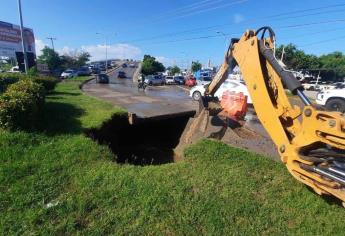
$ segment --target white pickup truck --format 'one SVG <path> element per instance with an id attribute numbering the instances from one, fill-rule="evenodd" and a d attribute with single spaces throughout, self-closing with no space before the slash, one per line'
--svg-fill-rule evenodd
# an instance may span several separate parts
<path id="1" fill-rule="evenodd" d="M 327 110 L 345 112 L 345 88 L 341 88 L 343 89 L 335 89 L 325 90 L 318 93 L 316 98 L 316 102 L 317 104 L 325 106 Z"/>

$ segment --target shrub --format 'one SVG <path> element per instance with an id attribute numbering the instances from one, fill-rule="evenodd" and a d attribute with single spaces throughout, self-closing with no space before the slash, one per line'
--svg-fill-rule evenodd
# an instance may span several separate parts
<path id="1" fill-rule="evenodd" d="M 5 92 L 8 86 L 17 82 L 20 80 L 26 79 L 30 79 L 36 83 L 40 84 L 44 87 L 46 91 L 50 91 L 54 89 L 58 81 L 56 78 L 47 76 L 41 76 L 27 75 L 19 73 L 0 73 L 0 93 L 1 93 Z M 31 69 L 34 68 L 33 66 Z"/>
<path id="2" fill-rule="evenodd" d="M 58 80 L 57 79 L 53 77 L 43 76 L 35 76 L 37 77 L 32 77 L 32 78 L 34 82 L 39 84 L 43 86 L 44 87 L 46 91 L 50 91 L 54 90 L 55 87 L 58 82 Z"/>
<path id="3" fill-rule="evenodd" d="M 23 79 L 14 84 L 10 85 L 6 91 L 0 98 L 0 127 L 6 129 L 14 130 L 21 129 L 30 129 L 34 127 L 38 120 L 41 109 L 44 103 L 44 90 L 42 85 L 35 83 L 31 80 L 27 79 Z"/>
<path id="4" fill-rule="evenodd" d="M 17 73 L 0 73 L 0 93 L 3 93 L 7 88 L 10 84 L 13 84 L 17 82 L 25 77 L 23 74 Z"/>
<path id="5" fill-rule="evenodd" d="M 38 76 L 38 71 L 36 66 L 31 67 L 28 71 L 28 75 L 31 76 Z"/>

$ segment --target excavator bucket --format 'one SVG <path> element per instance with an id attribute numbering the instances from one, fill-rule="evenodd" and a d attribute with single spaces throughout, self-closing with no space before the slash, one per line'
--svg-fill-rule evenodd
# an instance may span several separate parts
<path id="1" fill-rule="evenodd" d="M 246 96 L 241 92 L 239 93 L 227 90 L 223 93 L 222 98 L 220 104 L 223 109 L 223 111 L 225 114 L 225 116 L 227 116 L 231 119 L 238 121 L 243 120 L 247 112 L 247 96 Z"/>
<path id="2" fill-rule="evenodd" d="M 247 111 L 247 97 L 241 93 L 237 93 L 226 91 L 223 95 L 221 101 L 213 97 L 204 97 L 200 100 L 199 107 L 199 111 L 194 118 L 190 119 L 180 139 L 179 146 L 175 150 L 176 154 L 182 155 L 182 152 L 185 146 L 192 144 L 203 138 L 211 138 L 221 140 L 225 134 L 228 128 L 241 126 Z"/>

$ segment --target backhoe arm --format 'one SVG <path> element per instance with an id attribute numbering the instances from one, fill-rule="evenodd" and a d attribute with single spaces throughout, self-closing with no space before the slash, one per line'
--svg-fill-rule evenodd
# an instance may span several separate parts
<path id="1" fill-rule="evenodd" d="M 275 35 L 271 28 L 263 27 L 257 31 L 249 30 L 240 39 L 233 42 L 225 56 L 225 61 L 215 78 L 206 91 L 208 95 L 213 95 L 220 85 L 226 78 L 227 70 L 232 68 L 236 62 L 240 69 L 252 99 L 254 107 L 258 117 L 277 147 L 282 160 L 286 165 L 291 174 L 298 180 L 311 187 L 319 194 L 330 194 L 345 202 L 345 118 L 340 112 L 329 112 L 316 110 L 311 104 L 309 100 L 303 93 L 303 88 L 297 79 L 289 72 L 284 70 L 279 64 L 274 55 L 274 47 Z M 298 95 L 304 105 L 303 110 L 299 107 L 291 105 L 283 87 L 290 90 L 294 95 Z M 265 33 L 269 33 L 269 37 L 265 37 Z M 263 33 L 259 39 L 259 33 Z"/>

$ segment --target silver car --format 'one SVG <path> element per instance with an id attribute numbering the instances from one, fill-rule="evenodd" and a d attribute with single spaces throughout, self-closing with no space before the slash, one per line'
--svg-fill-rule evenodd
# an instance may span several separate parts
<path id="1" fill-rule="evenodd" d="M 71 78 L 78 76 L 78 72 L 74 70 L 70 69 L 68 69 L 63 72 L 62 73 L 60 77 L 60 78 L 64 79 Z"/>
<path id="2" fill-rule="evenodd" d="M 158 75 L 149 75 L 145 77 L 145 83 L 149 85 L 164 85 L 165 83 L 165 81 L 163 77 Z"/>
<path id="3" fill-rule="evenodd" d="M 165 83 L 168 84 L 175 84 L 175 81 L 173 76 L 166 76 L 165 79 Z"/>

